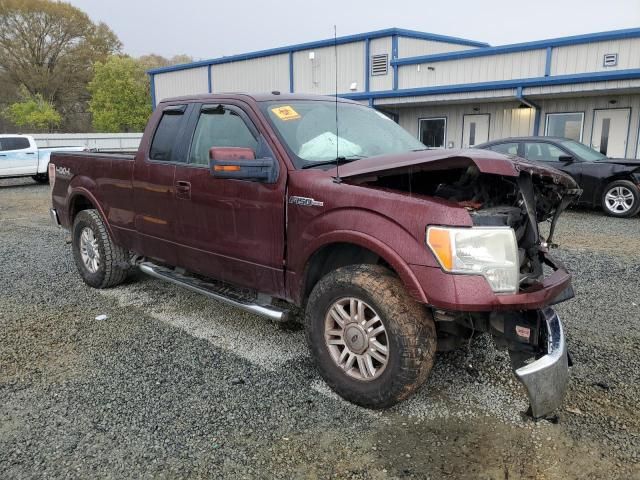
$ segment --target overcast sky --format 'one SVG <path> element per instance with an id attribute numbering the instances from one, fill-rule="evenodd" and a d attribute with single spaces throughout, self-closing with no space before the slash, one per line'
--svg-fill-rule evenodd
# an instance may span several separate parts
<path id="1" fill-rule="evenodd" d="M 392 27 L 404 28 L 483 41 L 496 45 L 625 28 L 640 27 L 640 0 L 537 0 L 526 2 L 514 0 L 367 0 L 266 0 L 258 1 L 234 0 L 223 1 L 209 0 L 69 0 L 72 4 L 84 10 L 93 20 L 106 22 L 123 42 L 125 53 L 136 56 L 153 53 L 169 56 L 185 53 L 197 59 L 205 59 L 333 37 L 333 24 L 337 25 L 339 36 Z"/>

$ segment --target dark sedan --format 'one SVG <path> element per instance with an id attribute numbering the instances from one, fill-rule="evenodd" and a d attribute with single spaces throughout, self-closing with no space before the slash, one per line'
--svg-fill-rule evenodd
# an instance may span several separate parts
<path id="1" fill-rule="evenodd" d="M 552 166 L 571 175 L 584 190 L 577 204 L 595 207 L 602 207 L 606 214 L 618 217 L 632 217 L 640 211 L 640 159 L 619 159 L 609 158 L 579 142 L 565 138 L 547 137 L 520 137 L 497 140 L 478 145 L 473 148 L 487 149 L 501 153 L 520 157 Z"/>

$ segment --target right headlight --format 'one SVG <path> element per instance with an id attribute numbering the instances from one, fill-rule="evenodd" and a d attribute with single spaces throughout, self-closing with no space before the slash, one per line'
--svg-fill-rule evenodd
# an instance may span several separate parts
<path id="1" fill-rule="evenodd" d="M 518 290 L 519 276 L 518 249 L 514 230 L 509 227 L 483 227 L 461 228 L 431 226 L 427 228 L 426 237 L 427 244 L 444 270 L 451 273 L 481 275 L 485 277 L 494 292 L 499 293 L 514 293 Z"/>

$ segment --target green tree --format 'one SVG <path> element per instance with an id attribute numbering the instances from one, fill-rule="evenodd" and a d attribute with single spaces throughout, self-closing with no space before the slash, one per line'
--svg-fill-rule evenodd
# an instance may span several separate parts
<path id="1" fill-rule="evenodd" d="M 12 104 L 3 112 L 3 116 L 17 126 L 22 127 L 39 130 L 49 130 L 61 123 L 61 117 L 51 102 L 47 102 L 40 94 L 31 95 L 23 88 L 22 95 L 22 100 Z"/>
<path id="2" fill-rule="evenodd" d="M 90 110 L 93 115 L 93 126 L 96 131 L 107 132 L 127 132 L 132 131 L 139 132 L 143 130 L 151 112 L 151 99 L 149 89 L 149 82 L 145 73 L 145 69 L 141 63 L 127 56 L 113 56 L 103 63 L 98 61 L 94 67 L 95 74 L 88 87 L 92 96 L 89 104 Z"/>
<path id="3" fill-rule="evenodd" d="M 105 61 L 110 55 L 119 51 L 121 44 L 113 32 L 104 23 L 94 24 L 85 13 L 68 3 L 44 0 L 0 0 L 0 75 L 17 87 L 24 86 L 31 95 L 41 95 L 45 101 L 52 102 L 66 120 L 67 115 L 82 114 L 89 96 L 85 87 L 93 75 L 92 65 L 97 61 Z"/>

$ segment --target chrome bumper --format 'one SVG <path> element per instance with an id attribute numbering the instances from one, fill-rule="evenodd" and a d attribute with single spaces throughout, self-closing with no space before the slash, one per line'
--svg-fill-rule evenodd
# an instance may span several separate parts
<path id="1" fill-rule="evenodd" d="M 566 343 L 562 324 L 556 312 L 552 308 L 548 307 L 542 310 L 547 331 L 547 352 L 544 356 L 533 362 L 515 370 L 516 377 L 523 383 L 527 390 L 533 417 L 538 418 L 550 414 L 560 406 L 565 396 L 568 380 L 568 360 Z"/>
<path id="2" fill-rule="evenodd" d="M 59 227 L 61 226 L 57 212 L 55 209 L 51 208 L 50 211 L 49 210 L 51 220 L 54 225 Z"/>

